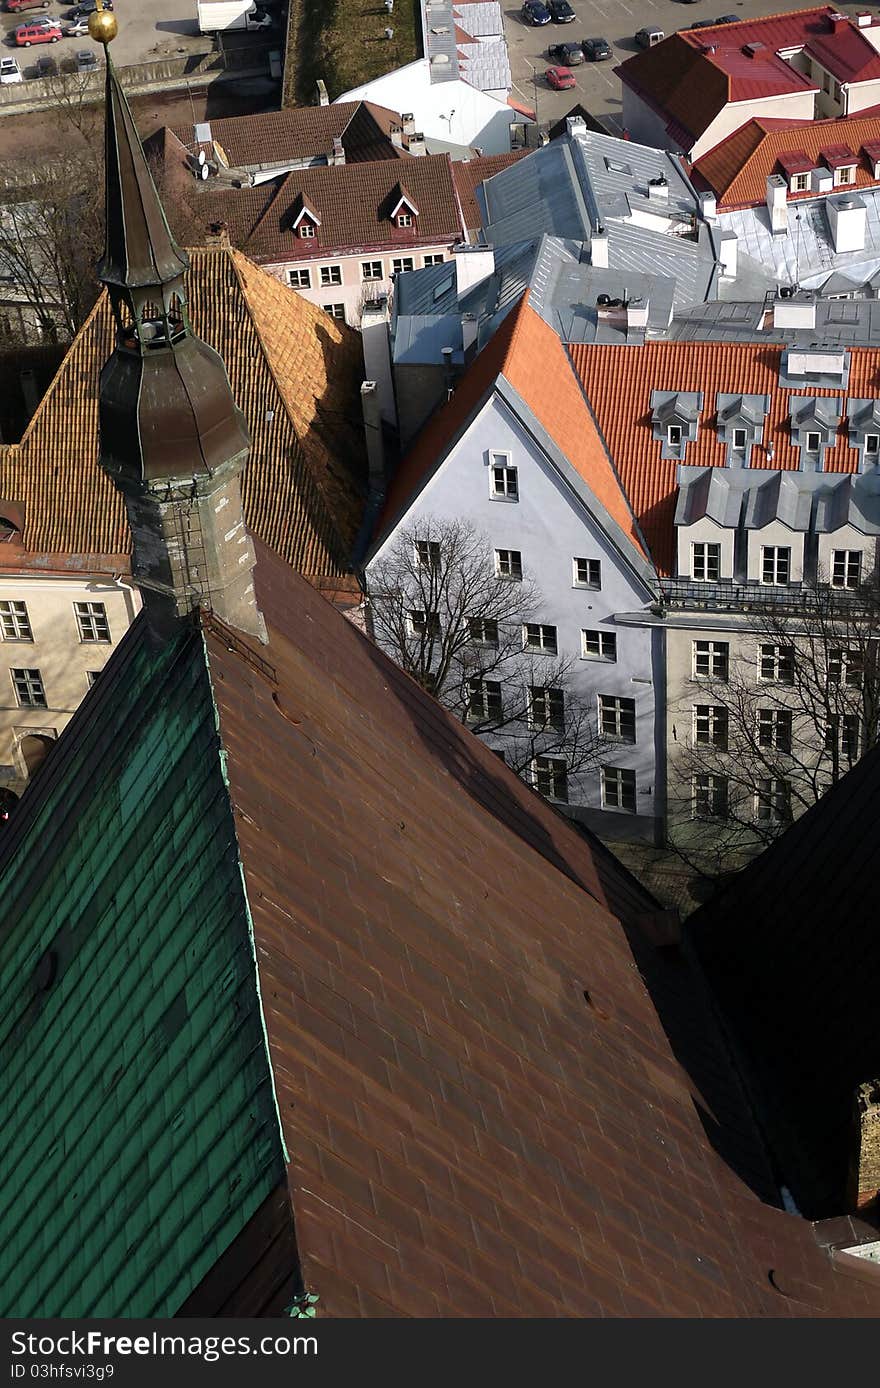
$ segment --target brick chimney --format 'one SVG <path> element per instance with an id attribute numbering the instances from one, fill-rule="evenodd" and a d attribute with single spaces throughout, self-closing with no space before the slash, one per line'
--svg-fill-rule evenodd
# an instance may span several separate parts
<path id="1" fill-rule="evenodd" d="M 880 1079 L 860 1084 L 856 1090 L 854 1107 L 855 1143 L 850 1172 L 850 1185 L 848 1193 L 848 1204 L 851 1211 L 862 1212 L 876 1205 L 880 1191 Z"/>

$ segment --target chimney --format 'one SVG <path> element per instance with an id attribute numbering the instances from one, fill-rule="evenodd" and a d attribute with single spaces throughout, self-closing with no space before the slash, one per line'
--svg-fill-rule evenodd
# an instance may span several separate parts
<path id="1" fill-rule="evenodd" d="M 643 331 L 647 330 L 649 311 L 649 299 L 634 298 L 626 301 L 625 308 L 627 330 L 633 329 Z"/>
<path id="2" fill-rule="evenodd" d="M 841 253 L 865 250 L 866 206 L 864 200 L 857 196 L 846 196 L 826 199 L 825 208 L 835 253 Z"/>
<path id="3" fill-rule="evenodd" d="M 607 230 L 600 224 L 593 230 L 590 242 L 590 260 L 592 265 L 597 268 L 609 268 L 609 240 Z"/>
<path id="4" fill-rule="evenodd" d="M 332 140 L 332 149 L 328 156 L 328 165 L 332 166 L 343 165 L 346 163 L 346 156 L 341 137 L 335 136 Z"/>
<path id="5" fill-rule="evenodd" d="M 387 425 L 396 430 L 398 423 L 391 362 L 390 317 L 388 298 L 384 295 L 364 303 L 361 320 L 361 335 L 365 377 L 375 384 L 381 417 Z"/>
<path id="6" fill-rule="evenodd" d="M 777 174 L 772 174 L 767 177 L 766 184 L 766 203 L 769 215 L 771 232 L 774 236 L 787 234 L 788 230 L 787 195 L 787 185 L 784 177 Z"/>
<path id="7" fill-rule="evenodd" d="M 382 419 L 379 404 L 379 394 L 376 381 L 366 380 L 361 384 L 361 403 L 367 450 L 369 490 L 372 495 L 383 495 L 386 483 L 386 466 Z"/>
<path id="8" fill-rule="evenodd" d="M 319 78 L 316 83 L 316 92 L 317 104 L 320 106 L 327 106 L 330 104 L 327 89 L 324 80 Z"/>
<path id="9" fill-rule="evenodd" d="M 478 321 L 476 315 L 472 313 L 464 313 L 461 321 L 462 335 L 462 344 L 465 362 L 469 361 L 472 351 L 476 347 L 478 332 Z"/>
<path id="10" fill-rule="evenodd" d="M 574 138 L 585 135 L 587 131 L 586 123 L 583 117 L 577 116 L 570 116 L 566 118 L 566 126 L 569 137 Z"/>
<path id="11" fill-rule="evenodd" d="M 463 244 L 454 246 L 452 252 L 456 276 L 456 293 L 460 297 L 470 289 L 484 281 L 495 272 L 495 254 L 493 248 L 486 246 L 473 246 Z"/>
<path id="12" fill-rule="evenodd" d="M 407 147 L 408 151 L 411 156 L 425 156 L 427 152 L 425 137 L 423 132 L 415 132 L 409 139 Z"/>
<path id="13" fill-rule="evenodd" d="M 650 202 L 660 202 L 667 203 L 669 194 L 668 182 L 664 173 L 648 180 L 648 197 Z"/>
<path id="14" fill-rule="evenodd" d="M 401 118 L 402 130 L 404 135 L 413 135 L 415 132 L 415 119 L 413 113 L 402 113 Z"/>
<path id="15" fill-rule="evenodd" d="M 863 28 L 872 26 L 873 15 L 869 12 L 862 11 L 857 13 L 855 16 L 855 20 L 857 27 Z"/>
<path id="16" fill-rule="evenodd" d="M 719 240 L 719 261 L 722 277 L 728 279 L 735 279 L 737 275 L 738 263 L 738 239 L 736 233 L 731 230 L 727 230 L 721 233 Z"/>
<path id="17" fill-rule="evenodd" d="M 455 381 L 452 358 L 453 358 L 453 348 L 450 346 L 444 346 L 441 350 L 446 398 L 449 399 L 453 396 L 455 387 Z"/>
<path id="18" fill-rule="evenodd" d="M 880 1194 L 880 1081 L 871 1081 L 858 1086 L 855 1094 L 854 1113 L 854 1149 L 850 1169 L 848 1205 L 852 1212 L 858 1213 L 875 1206 Z"/>
<path id="19" fill-rule="evenodd" d="M 401 126 L 395 124 L 391 126 L 390 133 L 391 143 L 398 148 L 403 148 L 403 131 Z"/>
<path id="20" fill-rule="evenodd" d="M 717 217 L 717 205 L 715 192 L 706 190 L 699 193 L 698 197 L 701 214 L 705 220 L 711 220 Z"/>
<path id="21" fill-rule="evenodd" d="M 773 327 L 779 329 L 796 329 L 814 331 L 816 324 L 816 302 L 812 299 L 805 300 L 788 297 L 775 300 L 773 307 Z"/>

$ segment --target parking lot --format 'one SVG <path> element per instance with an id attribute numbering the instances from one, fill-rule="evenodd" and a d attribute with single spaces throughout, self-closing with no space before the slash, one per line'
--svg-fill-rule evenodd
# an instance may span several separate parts
<path id="1" fill-rule="evenodd" d="M 690 5 L 678 0 L 570 0 L 578 18 L 571 24 L 530 27 L 522 22 L 519 6 L 505 9 L 505 27 L 514 85 L 512 97 L 536 111 L 541 122 L 558 120 L 577 104 L 583 105 L 613 133 L 622 133 L 620 81 L 612 69 L 638 50 L 633 34 L 642 27 L 656 27 L 668 34 L 703 19 L 713 19 L 728 13 L 747 19 L 803 7 L 809 0 L 698 0 Z M 550 89 L 544 74 L 553 61 L 547 57 L 548 46 L 554 43 L 603 36 L 613 48 L 613 61 L 585 63 L 573 69 L 577 87 L 560 93 Z M 866 6 L 846 3 L 840 9 L 852 13 Z"/>

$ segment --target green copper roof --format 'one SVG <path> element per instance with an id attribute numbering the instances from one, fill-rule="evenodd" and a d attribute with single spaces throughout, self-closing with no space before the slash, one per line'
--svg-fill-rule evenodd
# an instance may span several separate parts
<path id="1" fill-rule="evenodd" d="M 0 1156 L 0 1316 L 158 1317 L 173 1314 L 283 1176 L 282 1151 L 256 991 L 255 971 L 231 808 L 223 775 L 201 637 L 190 628 L 159 650 L 151 647 L 141 618 L 111 661 L 11 822 L 0 864 L 0 1054 L 3 1144 Z"/>

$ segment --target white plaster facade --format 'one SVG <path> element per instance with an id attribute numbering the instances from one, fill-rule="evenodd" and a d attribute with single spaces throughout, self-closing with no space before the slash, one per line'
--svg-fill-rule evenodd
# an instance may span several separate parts
<path id="1" fill-rule="evenodd" d="M 452 239 L 441 243 L 434 242 L 390 249 L 387 245 L 377 249 L 366 248 L 335 256 L 321 255 L 312 260 L 281 261 L 265 264 L 261 267 L 301 294 L 306 299 L 347 322 L 350 327 L 359 328 L 364 301 L 392 293 L 395 273 L 421 269 L 451 257 Z M 308 285 L 302 282 L 304 273 L 308 275 Z M 378 268 L 380 277 L 374 277 Z"/>
<path id="2" fill-rule="evenodd" d="M 813 119 L 817 94 L 811 91 L 802 91 L 740 102 L 732 102 L 723 107 L 690 147 L 686 148 L 667 133 L 668 117 L 658 113 L 643 98 L 624 83 L 622 87 L 623 103 L 622 122 L 634 141 L 677 152 L 683 152 L 692 160 L 696 160 L 755 117 L 775 119 Z"/>

